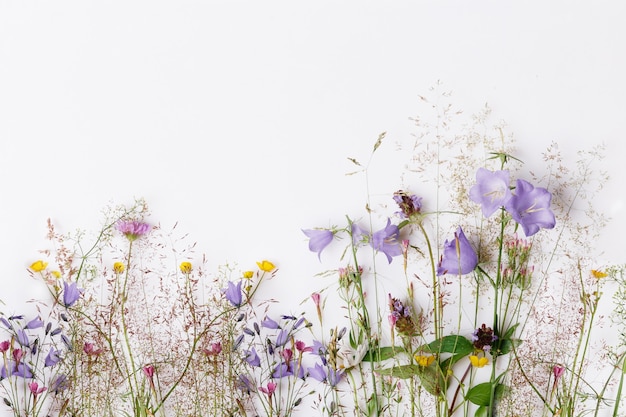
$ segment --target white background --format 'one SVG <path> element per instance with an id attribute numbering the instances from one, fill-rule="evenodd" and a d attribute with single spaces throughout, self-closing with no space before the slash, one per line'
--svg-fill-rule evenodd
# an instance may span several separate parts
<path id="1" fill-rule="evenodd" d="M 401 2 L 191 1 L 50 1 L 0 2 L 0 299 L 5 301 L 4 313 L 20 313 L 24 301 L 37 295 L 26 269 L 45 245 L 46 219 L 51 218 L 61 232 L 98 227 L 103 207 L 145 197 L 153 212 L 152 220 L 170 228 L 176 221 L 209 259 L 210 267 L 234 261 L 244 269 L 253 269 L 255 260 L 272 259 L 281 270 L 273 286 L 276 298 L 299 301 L 320 285 L 312 276 L 324 268 L 310 252 L 300 229 L 341 223 L 344 214 L 363 213 L 366 189 L 362 177 L 344 175 L 353 169 L 346 157 L 366 160 L 379 133 L 387 131 L 390 153 L 394 142 L 410 136 L 415 128 L 409 118 L 418 116 L 421 96 L 439 81 L 453 93 L 453 102 L 469 114 L 489 104 L 497 119 L 504 119 L 527 155 L 539 155 L 550 141 L 558 141 L 567 152 L 603 143 L 608 147 L 605 167 L 613 177 L 596 206 L 614 219 L 597 245 L 604 250 L 607 262 L 624 262 L 625 200 L 623 192 L 624 136 L 626 129 L 626 25 L 619 1 L 488 2 L 484 1 Z M 392 169 L 387 181 L 389 197 L 401 184 Z"/>

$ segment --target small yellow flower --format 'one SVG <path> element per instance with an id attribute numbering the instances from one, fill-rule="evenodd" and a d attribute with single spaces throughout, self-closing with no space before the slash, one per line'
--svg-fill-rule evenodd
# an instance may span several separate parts
<path id="1" fill-rule="evenodd" d="M 597 279 L 599 279 L 607 277 L 608 275 L 607 273 L 597 270 L 591 270 L 591 274 Z"/>
<path id="2" fill-rule="evenodd" d="M 120 274 L 124 272 L 125 268 L 125 267 L 124 263 L 120 262 L 115 262 L 113 266 L 113 269 L 116 274 Z"/>
<path id="3" fill-rule="evenodd" d="M 41 260 L 38 260 L 31 264 L 30 269 L 35 272 L 41 272 L 47 268 L 48 263 Z"/>
<path id="4" fill-rule="evenodd" d="M 189 274 L 192 270 L 192 264 L 189 262 L 185 262 L 187 261 L 180 263 L 180 269 L 183 274 Z"/>
<path id="5" fill-rule="evenodd" d="M 275 269 L 275 265 L 272 263 L 266 260 L 264 260 L 260 262 L 257 262 L 259 269 L 265 272 L 270 272 Z"/>
<path id="6" fill-rule="evenodd" d="M 434 361 L 435 357 L 432 355 L 421 355 L 417 354 L 413 356 L 419 365 L 423 367 L 427 367 L 428 366 Z"/>
<path id="7" fill-rule="evenodd" d="M 60 271 L 54 270 L 56 271 L 52 271 L 51 273 L 54 277 L 54 278 L 58 279 L 62 278 L 60 277 L 62 276 Z"/>
<path id="8" fill-rule="evenodd" d="M 479 357 L 475 355 L 470 355 L 469 358 L 472 366 L 479 368 L 481 368 L 488 364 L 489 361 L 487 357 Z"/>
<path id="9" fill-rule="evenodd" d="M 247 271 L 243 272 L 243 278 L 247 279 L 251 279 L 253 276 L 254 275 L 253 271 Z"/>

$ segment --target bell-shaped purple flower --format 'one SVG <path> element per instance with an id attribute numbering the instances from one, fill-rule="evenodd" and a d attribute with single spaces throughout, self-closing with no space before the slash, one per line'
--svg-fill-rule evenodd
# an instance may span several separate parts
<path id="1" fill-rule="evenodd" d="M 399 229 L 397 225 L 392 225 L 390 219 L 388 219 L 386 227 L 372 234 L 370 245 L 377 251 L 383 252 L 386 256 L 390 264 L 392 261 L 392 257 L 397 256 L 402 254 L 402 249 L 399 238 Z"/>
<path id="2" fill-rule="evenodd" d="M 44 366 L 47 367 L 52 367 L 56 365 L 59 362 L 60 358 L 60 351 L 53 348 L 51 348 L 45 359 Z"/>
<path id="3" fill-rule="evenodd" d="M 246 351 L 246 362 L 251 366 L 256 367 L 260 366 L 260 359 L 254 347 L 249 351 Z"/>
<path id="4" fill-rule="evenodd" d="M 326 381 L 327 377 L 325 369 L 323 365 L 319 363 L 316 363 L 314 367 L 310 367 L 307 369 L 309 376 L 316 380 L 320 382 L 322 382 Z"/>
<path id="5" fill-rule="evenodd" d="M 66 307 L 71 307 L 80 298 L 82 290 L 78 288 L 76 282 L 69 284 L 66 282 L 64 282 L 63 302 Z"/>
<path id="6" fill-rule="evenodd" d="M 321 259 L 321 253 L 325 247 L 329 245 L 332 242 L 334 235 L 332 231 L 324 229 L 305 229 L 307 230 L 302 230 L 307 237 L 309 237 L 309 250 L 318 254 L 318 259 L 322 260 Z"/>
<path id="7" fill-rule="evenodd" d="M 288 331 L 283 329 L 284 330 L 280 330 L 276 338 L 275 345 L 278 347 L 285 345 L 289 338 L 289 333 Z"/>
<path id="8" fill-rule="evenodd" d="M 462 228 L 459 226 L 452 241 L 445 241 L 443 254 L 438 264 L 437 275 L 451 274 L 456 275 L 464 275 L 473 271 L 478 263 L 478 258 L 476 253 L 463 232 Z"/>
<path id="9" fill-rule="evenodd" d="M 236 284 L 230 281 L 226 284 L 229 286 L 225 289 L 223 291 L 227 300 L 235 307 L 240 307 L 242 304 L 242 293 L 241 289 L 242 285 L 242 281 L 240 281 Z"/>
<path id="10" fill-rule="evenodd" d="M 508 201 L 505 207 L 507 211 L 517 223 L 521 225 L 524 232 L 527 237 L 531 236 L 538 232 L 540 228 L 552 229 L 556 223 L 554 214 L 550 208 L 551 198 L 551 194 L 544 188 L 536 187 L 524 180 L 518 179 L 512 196 Z"/>
<path id="11" fill-rule="evenodd" d="M 25 329 L 34 329 L 38 328 L 43 327 L 44 323 L 41 319 L 40 317 L 35 317 L 37 318 L 33 319 L 26 324 Z"/>
<path id="12" fill-rule="evenodd" d="M 274 329 L 278 329 L 279 327 L 279 323 L 270 318 L 266 316 L 261 322 L 261 326 L 265 327 L 263 328 Z"/>
<path id="13" fill-rule="evenodd" d="M 21 346 L 27 347 L 31 344 L 30 343 L 28 336 L 24 330 L 22 329 L 18 329 L 16 333 L 16 338 L 18 342 Z"/>
<path id="14" fill-rule="evenodd" d="M 471 200 L 481 205 L 484 217 L 489 217 L 499 208 L 504 206 L 512 196 L 509 185 L 510 181 L 509 171 L 504 170 L 496 171 L 490 171 L 484 168 L 479 168 L 476 174 L 476 184 L 470 188 L 469 196 Z"/>

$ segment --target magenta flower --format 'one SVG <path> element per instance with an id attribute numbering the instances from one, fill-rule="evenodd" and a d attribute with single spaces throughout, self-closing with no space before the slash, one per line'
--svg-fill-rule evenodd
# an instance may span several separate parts
<path id="1" fill-rule="evenodd" d="M 269 400 L 271 400 L 271 398 L 276 389 L 277 385 L 276 383 L 272 382 L 268 382 L 267 387 L 259 387 L 259 390 L 267 395 Z"/>
<path id="2" fill-rule="evenodd" d="M 556 365 L 553 368 L 553 372 L 555 380 L 555 384 L 557 383 L 560 378 L 561 378 L 565 371 L 565 367 Z"/>
<path id="3" fill-rule="evenodd" d="M 6 340 L 7 341 L 0 342 L 0 353 L 4 353 L 9 349 L 10 345 L 10 341 Z"/>
<path id="4" fill-rule="evenodd" d="M 531 236 L 538 232 L 540 228 L 552 229 L 556 223 L 554 214 L 550 208 L 551 199 L 551 195 L 545 188 L 535 187 L 526 181 L 518 179 L 512 196 L 507 202 L 505 207 L 515 221 L 521 225 L 524 232 L 527 237 Z"/>
<path id="5" fill-rule="evenodd" d="M 392 263 L 392 257 L 397 256 L 402 254 L 402 247 L 399 238 L 399 229 L 397 225 L 392 225 L 390 219 L 388 219 L 386 227 L 372 234 L 370 245 L 377 251 L 385 253 L 389 263 Z"/>
<path id="6" fill-rule="evenodd" d="M 208 356 L 216 356 L 220 354 L 222 350 L 222 346 L 220 342 L 214 342 L 216 343 L 211 343 L 209 349 L 203 348 L 205 349 L 202 349 L 203 353 Z"/>
<path id="7" fill-rule="evenodd" d="M 119 220 L 116 225 L 117 230 L 126 236 L 129 241 L 133 241 L 149 232 L 152 227 L 148 224 L 143 222 L 135 221 L 127 221 Z"/>
<path id="8" fill-rule="evenodd" d="M 69 284 L 66 282 L 64 282 L 63 302 L 66 307 L 71 307 L 80 298 L 82 290 L 78 288 L 76 282 Z"/>
<path id="9" fill-rule="evenodd" d="M 145 376 L 151 380 L 153 379 L 155 370 L 154 367 L 155 366 L 149 365 L 143 367 L 143 372 Z"/>
<path id="10" fill-rule="evenodd" d="M 332 242 L 334 235 L 332 231 L 324 229 L 307 229 L 302 231 L 309 239 L 309 250 L 318 254 L 318 259 L 322 260 L 321 259 L 321 253 L 325 247 L 329 245 Z"/>
<path id="11" fill-rule="evenodd" d="M 223 289 L 226 298 L 232 305 L 236 307 L 240 307 L 243 303 L 242 298 L 242 293 L 241 289 L 242 285 L 242 280 L 235 284 L 229 281 L 227 285 L 229 286 L 225 289 Z"/>
<path id="12" fill-rule="evenodd" d="M 463 275 L 470 273 L 474 270 L 478 263 L 478 258 L 476 253 L 468 240 L 464 234 L 460 225 L 455 233 L 454 239 L 450 241 L 446 240 L 444 246 L 444 251 L 438 264 L 437 273 L 438 276 L 446 274 Z"/>
<path id="13" fill-rule="evenodd" d="M 37 382 L 33 380 L 33 382 L 28 383 L 28 386 L 30 391 L 33 395 L 35 399 L 36 399 L 38 395 L 44 392 L 48 388 L 44 387 L 39 387 Z"/>
<path id="14" fill-rule="evenodd" d="M 479 168 L 476 174 L 476 184 L 470 189 L 469 196 L 472 201 L 481 204 L 484 217 L 489 217 L 499 208 L 504 206 L 512 196 L 509 185 L 510 181 L 509 171 L 503 170 L 493 172 L 483 168 Z"/>

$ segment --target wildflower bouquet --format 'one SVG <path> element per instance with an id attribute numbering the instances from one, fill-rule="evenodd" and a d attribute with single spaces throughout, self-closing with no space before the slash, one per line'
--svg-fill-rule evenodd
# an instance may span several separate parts
<path id="1" fill-rule="evenodd" d="M 276 300 L 259 299 L 258 289 L 278 275 L 279 267 L 266 259 L 245 270 L 226 264 L 213 274 L 206 271 L 206 262 L 175 228 L 166 231 L 152 219 L 145 201 L 107 209 L 97 233 L 60 234 L 48 223 L 49 248 L 28 268 L 32 277 L 45 285 L 51 296 L 39 304 L 37 316 L 0 315 L 2 365 L 0 376 L 3 403 L 13 416 L 288 416 L 317 414 L 328 416 L 532 416 L 625 415 L 622 394 L 626 365 L 625 267 L 599 264 L 592 245 L 606 220 L 590 203 L 606 178 L 594 165 L 601 159 L 601 147 L 582 152 L 574 170 L 564 164 L 555 143 L 544 150 L 540 170 L 526 169 L 524 151 L 515 148 L 503 125 L 490 125 L 488 108 L 461 126 L 451 105 L 434 104 L 424 98 L 435 125 L 414 118 L 417 131 L 413 143 L 398 142 L 403 169 L 398 186 L 370 190 L 373 164 L 388 140 L 383 133 L 376 139 L 368 165 L 349 158 L 368 184 L 364 214 L 333 218 L 339 225 L 302 229 L 309 248 L 322 263 L 332 254 L 337 260 L 316 275 L 330 281 L 312 294 L 304 295 L 306 311 L 295 314 Z M 597 330 L 605 326 L 619 336 L 605 341 Z M 606 312 L 600 300 L 611 291 L 613 303 Z M 607 364 L 600 374 L 594 372 L 599 363 Z"/>

